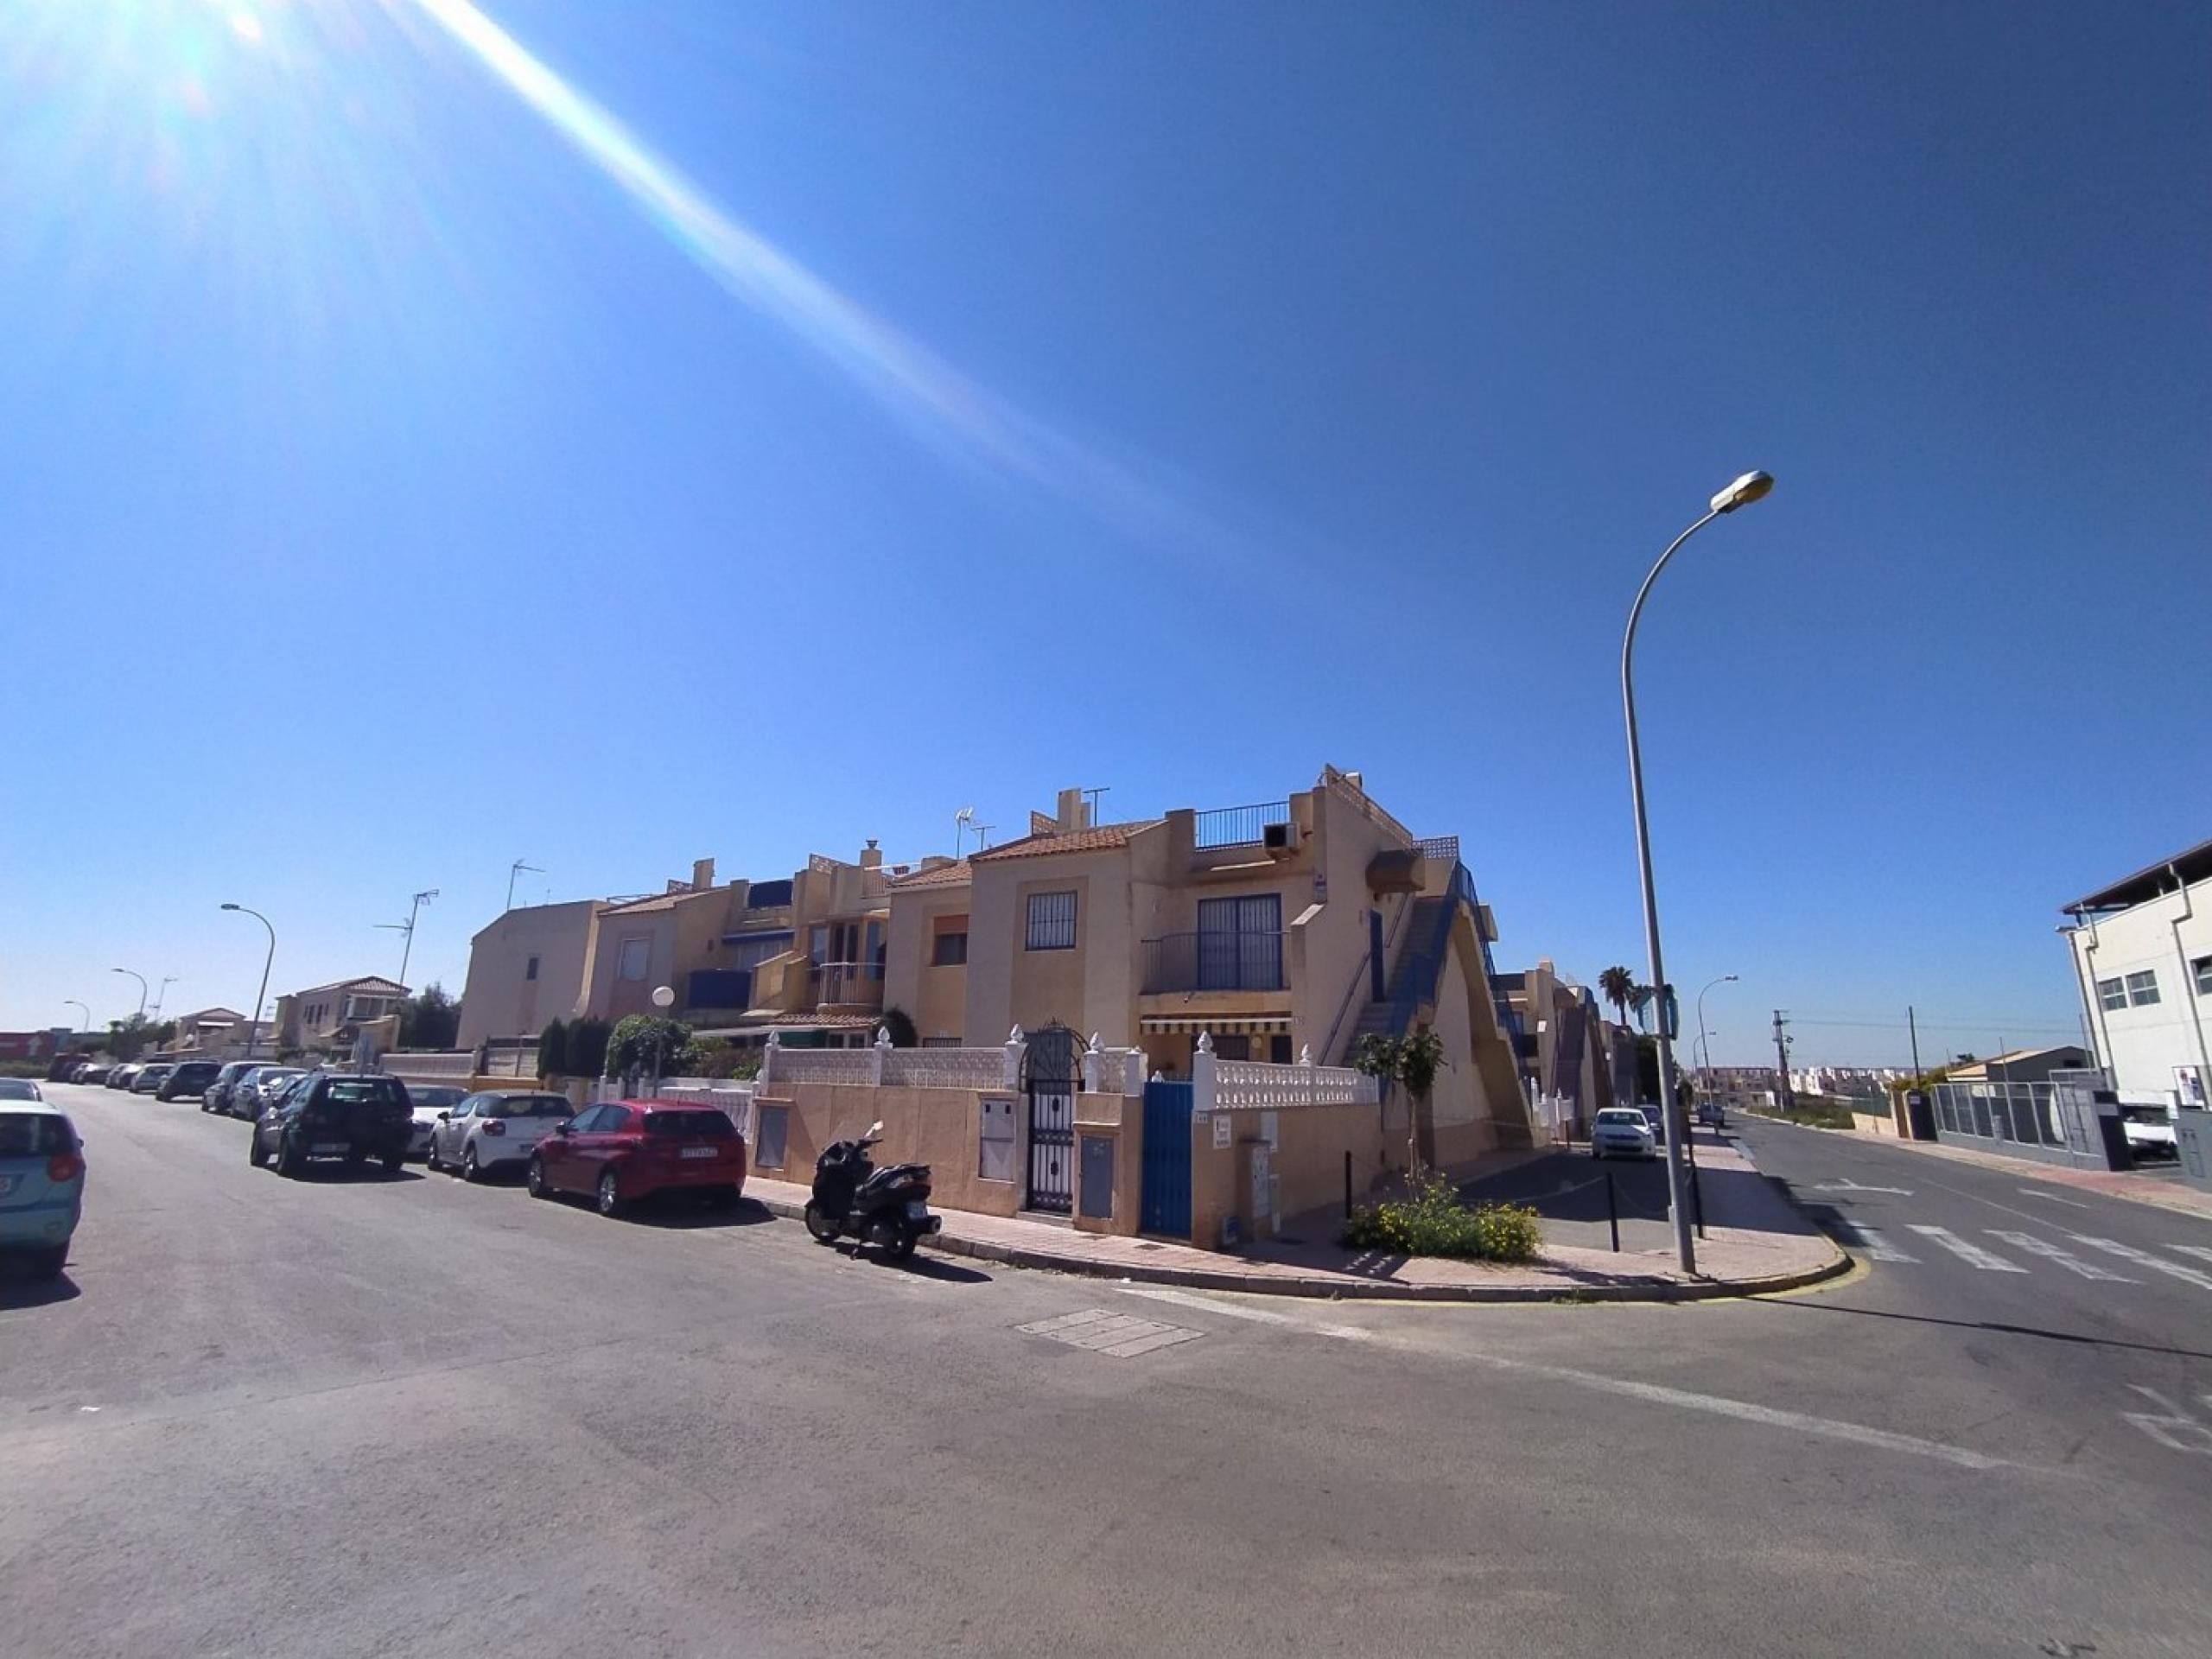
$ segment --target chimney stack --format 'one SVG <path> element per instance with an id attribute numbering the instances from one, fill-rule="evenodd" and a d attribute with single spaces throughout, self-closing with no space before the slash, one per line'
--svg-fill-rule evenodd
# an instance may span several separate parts
<path id="1" fill-rule="evenodd" d="M 694 861 L 691 885 L 695 891 L 702 891 L 713 887 L 715 873 L 715 861 L 712 857 Z"/>
<path id="2" fill-rule="evenodd" d="M 880 868 L 883 861 L 876 838 L 869 838 L 859 858 L 860 867 L 864 869 L 876 869 Z"/>
<path id="3" fill-rule="evenodd" d="M 1056 799 L 1056 824 L 1063 833 L 1090 828 L 1089 809 L 1080 788 L 1070 788 L 1058 791 Z"/>

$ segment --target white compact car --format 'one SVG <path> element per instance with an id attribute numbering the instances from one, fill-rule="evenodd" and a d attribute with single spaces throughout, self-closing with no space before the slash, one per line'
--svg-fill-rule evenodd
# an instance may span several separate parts
<path id="1" fill-rule="evenodd" d="M 575 1114 L 566 1096 L 548 1093 L 488 1091 L 469 1096 L 448 1110 L 441 1112 L 431 1130 L 427 1162 L 431 1170 L 450 1169 L 471 1181 L 503 1166 L 523 1166 L 541 1138 Z"/>
<path id="2" fill-rule="evenodd" d="M 1614 1155 L 1655 1158 L 1656 1143 L 1650 1123 L 1643 1112 L 1634 1108 L 1616 1107 L 1601 1109 L 1594 1119 L 1591 1136 L 1591 1154 L 1594 1159 Z"/>

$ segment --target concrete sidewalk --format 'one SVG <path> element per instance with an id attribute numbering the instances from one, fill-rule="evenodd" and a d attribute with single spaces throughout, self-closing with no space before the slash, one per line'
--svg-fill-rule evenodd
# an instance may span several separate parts
<path id="1" fill-rule="evenodd" d="M 938 1250 L 1019 1267 L 1193 1287 L 1306 1297 L 1499 1303 L 1569 1300 L 1674 1301 L 1779 1291 L 1813 1283 L 1847 1270 L 1850 1259 L 1804 1217 L 1731 1146 L 1700 1143 L 1696 1156 L 1707 1173 L 1707 1236 L 1698 1247 L 1700 1273 L 1694 1279 L 1677 1271 L 1671 1246 L 1643 1243 L 1618 1253 L 1581 1243 L 1547 1243 L 1535 1263 L 1508 1266 L 1352 1251 L 1336 1243 L 1334 1218 L 1324 1231 L 1308 1217 L 1293 1229 L 1312 1236 L 1249 1244 L 1241 1255 L 1210 1251 L 1163 1240 L 1095 1235 L 1058 1222 L 941 1211 L 944 1230 L 930 1243 Z M 746 1193 L 779 1216 L 801 1217 L 810 1189 L 797 1184 L 753 1176 Z M 1751 1179 L 1719 1202 L 1716 1166 Z"/>

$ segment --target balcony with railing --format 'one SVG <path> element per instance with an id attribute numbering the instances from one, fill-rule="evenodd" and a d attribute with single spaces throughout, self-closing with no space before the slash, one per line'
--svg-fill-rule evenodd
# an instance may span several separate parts
<path id="1" fill-rule="evenodd" d="M 880 963 L 836 962 L 813 964 L 810 977 L 813 1002 L 817 1008 L 839 1007 L 873 1010 L 883 1007 L 884 966 Z"/>
<path id="2" fill-rule="evenodd" d="M 1141 942 L 1141 994 L 1243 991 L 1277 992 L 1287 989 L 1281 931 L 1178 932 Z"/>
<path id="3" fill-rule="evenodd" d="M 1195 848 L 1200 850 L 1264 844 L 1266 826 L 1290 822 L 1290 804 L 1287 800 L 1195 811 Z"/>

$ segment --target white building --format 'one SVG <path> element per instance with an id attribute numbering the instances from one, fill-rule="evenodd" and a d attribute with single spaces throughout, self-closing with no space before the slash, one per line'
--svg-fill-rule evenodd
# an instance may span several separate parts
<path id="1" fill-rule="evenodd" d="M 2122 1102 L 2204 1107 L 2212 1087 L 2212 841 L 2208 841 L 2065 906 L 2071 924 L 2062 930 L 2069 940 L 2084 1009 L 2103 1066 Z"/>

